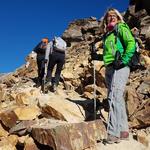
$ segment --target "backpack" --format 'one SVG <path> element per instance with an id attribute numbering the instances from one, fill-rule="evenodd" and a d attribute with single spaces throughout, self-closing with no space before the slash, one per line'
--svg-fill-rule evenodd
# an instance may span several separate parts
<path id="1" fill-rule="evenodd" d="M 128 65 L 129 66 L 131 71 L 134 71 L 141 68 L 141 65 L 143 67 L 140 62 L 140 51 L 138 50 L 140 50 L 139 46 L 138 41 L 132 33 L 132 31 L 131 33 L 133 36 L 135 40 L 135 42 L 136 48 L 134 53 Z M 124 49 L 126 48 L 126 47 L 123 41 L 122 37 L 120 37 L 119 32 L 117 27 L 116 25 L 114 29 L 115 35 L 116 37 L 115 42 L 117 42 L 117 39 L 118 37 Z M 127 24 L 125 24 L 127 28 L 131 31 L 130 29 Z"/>
<path id="2" fill-rule="evenodd" d="M 65 41 L 60 37 L 54 37 L 53 43 L 53 47 L 54 51 L 65 52 L 67 48 L 67 45 Z"/>

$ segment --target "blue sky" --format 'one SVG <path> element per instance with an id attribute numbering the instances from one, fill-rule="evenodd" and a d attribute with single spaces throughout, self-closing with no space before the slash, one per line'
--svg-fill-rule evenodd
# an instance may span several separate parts
<path id="1" fill-rule="evenodd" d="M 93 16 L 98 19 L 102 17 L 105 12 L 107 8 L 112 7 L 116 8 L 122 12 L 126 10 L 128 6 L 128 0 L 1 0 L 0 3 L 0 50 L 1 54 L 0 55 L 0 73 L 9 72 L 13 71 L 25 63 L 25 57 L 31 52 L 33 48 L 41 39 L 43 37 L 48 36 L 51 40 L 54 35 L 61 36 L 66 28 L 68 27 L 69 23 L 77 19 L 86 18 L 90 18 L 88 17 Z"/>

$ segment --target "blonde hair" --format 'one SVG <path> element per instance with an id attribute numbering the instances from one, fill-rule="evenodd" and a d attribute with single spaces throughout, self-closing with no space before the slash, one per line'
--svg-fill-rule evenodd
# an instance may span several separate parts
<path id="1" fill-rule="evenodd" d="M 104 34 L 107 30 L 106 31 L 107 23 L 107 18 L 108 14 L 111 10 L 113 12 L 117 15 L 118 21 L 119 22 L 125 23 L 124 22 L 123 18 L 119 11 L 113 8 L 109 8 L 105 14 L 102 22 L 102 27 Z"/>

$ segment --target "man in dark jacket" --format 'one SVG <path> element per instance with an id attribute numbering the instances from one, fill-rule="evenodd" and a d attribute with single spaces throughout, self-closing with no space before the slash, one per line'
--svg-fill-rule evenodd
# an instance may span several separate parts
<path id="1" fill-rule="evenodd" d="M 38 77 L 36 87 L 37 87 L 41 86 L 42 82 L 42 79 L 44 75 L 45 58 L 47 43 L 48 45 L 49 40 L 46 36 L 45 38 L 43 38 L 39 44 L 32 50 L 36 53 L 37 53 L 37 61 L 38 73 Z"/>

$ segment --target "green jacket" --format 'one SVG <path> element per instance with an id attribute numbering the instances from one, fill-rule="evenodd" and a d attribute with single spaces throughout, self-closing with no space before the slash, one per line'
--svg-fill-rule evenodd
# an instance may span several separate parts
<path id="1" fill-rule="evenodd" d="M 116 30 L 111 31 L 113 32 L 107 33 L 104 37 L 103 43 L 104 49 L 103 54 L 103 58 L 105 66 L 112 63 L 114 60 L 116 51 L 119 50 L 121 54 L 123 63 L 127 66 L 131 59 L 136 49 L 135 39 L 134 38 L 127 24 L 123 23 L 118 23 L 116 26 L 118 31 L 116 36 Z"/>

